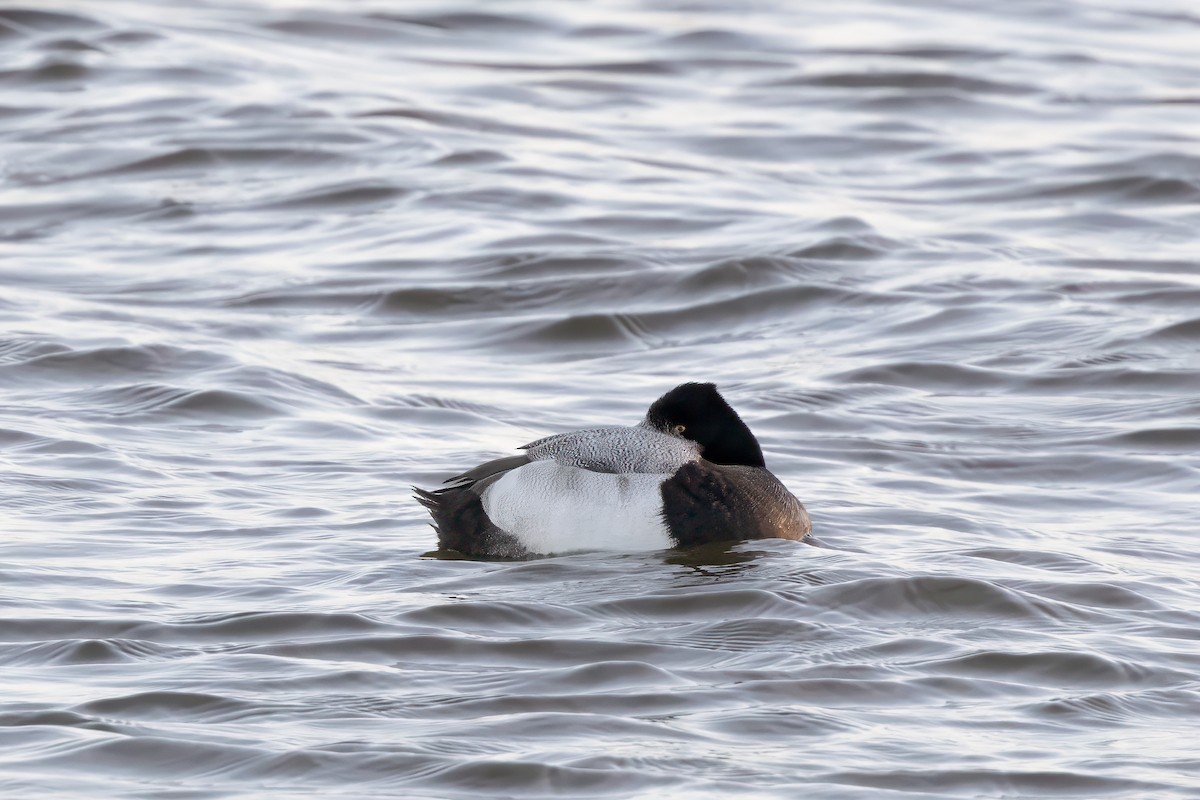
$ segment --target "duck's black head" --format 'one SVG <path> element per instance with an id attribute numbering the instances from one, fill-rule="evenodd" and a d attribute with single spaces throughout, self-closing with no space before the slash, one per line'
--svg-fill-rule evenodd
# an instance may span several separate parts
<path id="1" fill-rule="evenodd" d="M 703 458 L 716 464 L 766 467 L 760 446 L 748 427 L 719 393 L 713 383 L 684 383 L 669 391 L 653 403 L 647 412 L 646 421 L 653 428 L 692 440 L 701 445 Z"/>

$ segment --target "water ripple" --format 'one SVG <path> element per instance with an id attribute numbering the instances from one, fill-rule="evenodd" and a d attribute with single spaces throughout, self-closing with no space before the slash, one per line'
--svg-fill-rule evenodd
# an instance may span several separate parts
<path id="1" fill-rule="evenodd" d="M 0 704 L 0 792 L 15 796 L 430 797 L 1194 797 L 1200 579 L 1194 558 L 1200 366 L 1195 230 L 1200 226 L 1196 14 L 1173 0 L 999 4 L 647 4 L 324 4 L 246 0 L 55 2 L 0 8 L 0 388 L 0 657 L 8 696 Z M 817 539 L 495 564 L 430 553 L 435 538 L 408 492 L 556 430 L 638 421 L 652 398 L 681 380 L 715 380 L 760 437 L 772 470 L 809 505 Z"/>

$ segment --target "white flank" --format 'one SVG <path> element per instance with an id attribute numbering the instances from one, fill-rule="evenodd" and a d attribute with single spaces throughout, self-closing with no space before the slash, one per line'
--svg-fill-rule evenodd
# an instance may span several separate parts
<path id="1" fill-rule="evenodd" d="M 661 515 L 660 485 L 669 475 L 651 473 L 629 474 L 598 473 L 545 460 L 515 468 L 486 489 L 482 495 L 483 508 L 494 524 L 517 538 L 530 553 L 546 554 L 585 550 L 635 551 L 665 549 L 673 545 Z"/>

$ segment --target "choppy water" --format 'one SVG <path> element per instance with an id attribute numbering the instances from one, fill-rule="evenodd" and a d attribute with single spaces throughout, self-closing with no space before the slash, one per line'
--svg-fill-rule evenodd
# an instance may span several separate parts
<path id="1" fill-rule="evenodd" d="M 16 797 L 172 798 L 315 797 L 1200 797 L 1200 571 L 1197 500 L 1200 483 L 1200 11 L 1188 0 L 754 2 L 317 2 L 313 0 L 54 0 L 0 9 L 0 704 L 0 794 Z M 570 556 L 510 565 L 423 558 L 435 540 L 408 492 L 551 431 L 637 420 L 653 397 L 681 380 L 716 380 L 761 436 L 772 467 L 811 509 L 819 546 L 772 540 L 700 552 Z"/>

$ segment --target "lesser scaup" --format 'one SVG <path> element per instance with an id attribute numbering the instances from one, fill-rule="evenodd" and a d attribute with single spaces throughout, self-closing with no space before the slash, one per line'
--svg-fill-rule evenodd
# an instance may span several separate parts
<path id="1" fill-rule="evenodd" d="M 431 513 L 441 549 L 487 558 L 517 558 L 585 550 L 653 550 L 718 541 L 767 538 L 804 539 L 812 526 L 804 506 L 767 470 L 759 442 L 712 383 L 684 383 L 656 400 L 638 425 L 588 429 L 546 437 L 523 447 L 525 454 L 492 460 L 445 482 L 452 485 L 433 491 L 416 489 L 416 497 Z"/>

